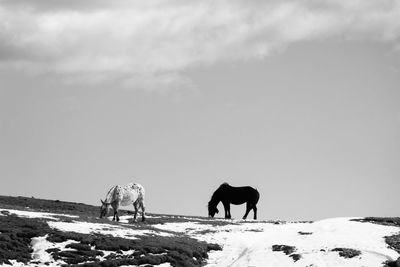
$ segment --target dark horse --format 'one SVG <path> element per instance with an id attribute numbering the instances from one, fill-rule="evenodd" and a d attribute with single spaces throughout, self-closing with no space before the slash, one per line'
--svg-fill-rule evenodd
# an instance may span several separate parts
<path id="1" fill-rule="evenodd" d="M 218 212 L 217 205 L 222 201 L 225 211 L 225 219 L 231 219 L 230 208 L 230 204 L 238 205 L 241 204 L 246 203 L 246 212 L 242 219 L 245 219 L 252 208 L 254 212 L 254 219 L 257 220 L 257 204 L 260 196 L 259 192 L 255 189 L 249 186 L 241 187 L 235 187 L 231 186 L 227 183 L 223 183 L 213 194 L 211 199 L 208 204 L 208 208 L 209 216 L 212 217 Z"/>

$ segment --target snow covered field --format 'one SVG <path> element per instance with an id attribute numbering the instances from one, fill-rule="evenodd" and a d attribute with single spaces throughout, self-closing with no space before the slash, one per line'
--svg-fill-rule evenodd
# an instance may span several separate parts
<path id="1" fill-rule="evenodd" d="M 208 266 L 341 266 L 382 266 L 382 263 L 388 260 L 395 260 L 400 256 L 397 252 L 388 248 L 383 237 L 399 233 L 399 228 L 361 222 L 351 221 L 352 218 L 335 218 L 309 223 L 290 223 L 276 224 L 265 222 L 254 223 L 250 222 L 232 221 L 237 224 L 222 226 L 215 226 L 211 228 L 207 225 L 194 222 L 180 223 L 169 223 L 155 226 L 161 229 L 186 233 L 195 238 L 209 242 L 214 242 L 223 246 L 223 250 L 211 252 L 209 256 Z M 273 245 L 280 245 L 293 246 L 296 254 L 301 257 L 296 261 L 283 252 L 277 252 L 272 250 Z M 362 252 L 359 256 L 348 258 L 341 257 L 337 251 L 331 251 L 336 248 L 350 248 Z"/>
<path id="2" fill-rule="evenodd" d="M 127 223 L 130 216 L 121 216 L 121 222 L 116 224 L 88 222 L 75 220 L 78 216 L 65 214 L 63 215 L 43 212 L 23 211 L 8 209 L 0 209 L 0 218 L 12 213 L 22 218 L 38 218 L 47 219 L 47 223 L 50 228 L 66 232 L 71 232 L 87 234 L 101 234 L 133 240 L 141 236 L 155 237 L 160 236 L 187 236 L 202 241 L 219 244 L 223 250 L 210 250 L 205 266 L 318 266 L 322 267 L 329 266 L 369 266 L 373 267 L 384 266 L 384 262 L 397 260 L 400 255 L 386 244 L 384 237 L 400 233 L 400 227 L 382 225 L 365 222 L 353 221 L 357 218 L 335 218 L 312 222 L 286 223 L 282 222 L 252 221 L 231 220 L 227 224 L 225 220 L 201 218 L 181 217 L 182 220 L 151 224 L 151 229 L 142 229 L 139 222 L 136 229 Z M 73 251 L 73 248 L 66 248 L 75 241 L 67 240 L 61 243 L 48 242 L 45 235 L 31 238 L 32 256 L 32 262 L 39 266 L 45 266 L 45 262 L 51 266 L 59 266 L 66 263 L 61 260 L 55 260 L 47 250 L 51 248 Z M 101 260 L 112 252 L 103 250 L 103 256 L 98 256 L 97 260 Z M 14 261 L 9 261 L 16 266 L 25 266 L 27 265 Z M 149 216 L 155 221 L 163 217 Z M 168 262 L 158 266 L 171 266 Z M 126 255 L 130 252 L 123 251 Z M 67 220 L 61 220 L 64 216 Z M 0 266 L 10 266 L 4 264 Z"/>

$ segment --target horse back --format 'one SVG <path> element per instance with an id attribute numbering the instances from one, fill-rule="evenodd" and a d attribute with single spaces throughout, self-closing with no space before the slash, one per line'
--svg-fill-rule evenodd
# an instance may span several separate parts
<path id="1" fill-rule="evenodd" d="M 118 185 L 111 188 L 108 193 L 106 197 L 106 202 L 111 203 L 117 204 L 121 206 L 125 206 L 133 204 L 135 202 L 140 199 L 141 201 L 145 198 L 144 197 L 145 192 L 143 186 L 139 185 L 141 184 L 130 183 L 129 185 L 123 186 Z"/>
<path id="2" fill-rule="evenodd" d="M 230 188 L 226 188 L 222 194 L 221 195 L 221 200 L 224 201 L 229 202 L 233 204 L 238 204 L 236 205 L 242 204 L 246 202 L 250 202 L 256 204 L 257 204 L 260 196 L 258 191 L 252 187 L 248 186 L 240 187 L 234 187 L 230 186 Z"/>

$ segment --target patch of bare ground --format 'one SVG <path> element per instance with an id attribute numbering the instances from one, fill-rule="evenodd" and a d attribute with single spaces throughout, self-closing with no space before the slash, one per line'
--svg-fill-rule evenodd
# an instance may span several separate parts
<path id="1" fill-rule="evenodd" d="M 383 267 L 400 267 L 400 258 L 396 259 L 398 260 L 392 261 L 388 261 L 384 263 Z"/>
<path id="2" fill-rule="evenodd" d="M 281 251 L 283 252 L 294 260 L 294 262 L 295 262 L 301 259 L 301 255 L 299 254 L 293 253 L 297 250 L 296 247 L 292 246 L 284 245 L 273 245 L 272 248 L 273 251 Z"/>
<path id="3" fill-rule="evenodd" d="M 4 208 L 24 210 L 31 210 L 47 212 L 60 213 L 65 213 L 73 215 L 99 216 L 99 208 L 97 207 L 81 203 L 69 202 L 57 200 L 51 200 L 39 199 L 32 197 L 24 197 L 20 196 L 18 197 L 4 196 L 0 196 L 0 207 Z"/>
<path id="4" fill-rule="evenodd" d="M 298 234 L 301 235 L 311 235 L 314 233 L 310 232 L 305 232 L 299 231 Z"/>
<path id="5" fill-rule="evenodd" d="M 330 251 L 334 251 L 339 252 L 339 256 L 346 258 L 351 258 L 356 257 L 360 255 L 361 255 L 361 251 L 349 248 L 335 248 Z"/>
<path id="6" fill-rule="evenodd" d="M 353 220 L 353 221 L 366 222 L 379 224 L 383 225 L 400 227 L 400 217 L 364 217 L 366 218 L 354 219 Z"/>

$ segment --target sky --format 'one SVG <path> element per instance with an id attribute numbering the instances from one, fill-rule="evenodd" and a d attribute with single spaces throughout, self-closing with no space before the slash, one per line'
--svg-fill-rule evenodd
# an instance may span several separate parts
<path id="1" fill-rule="evenodd" d="M 64 200 L 99 205 L 111 186 L 137 182 L 145 187 L 147 212 L 207 216 L 206 206 L 214 190 L 224 181 L 236 186 L 250 185 L 257 188 L 261 195 L 258 208 L 259 219 L 312 220 L 343 216 L 399 216 L 397 196 L 400 180 L 400 2 L 395 0 L 363 1 L 312 0 L 288 1 L 200 1 L 164 0 L 154 1 L 0 0 L 0 194 Z M 232 217 L 241 218 L 245 209 L 243 205 L 232 208 Z"/>

